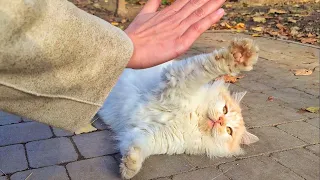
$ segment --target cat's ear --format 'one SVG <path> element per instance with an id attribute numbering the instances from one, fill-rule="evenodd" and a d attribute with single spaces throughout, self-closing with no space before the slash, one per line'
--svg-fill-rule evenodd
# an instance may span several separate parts
<path id="1" fill-rule="evenodd" d="M 245 92 L 237 92 L 232 94 L 233 99 L 238 103 L 240 103 L 240 102 L 247 92 L 248 91 L 243 91 Z"/>
<path id="2" fill-rule="evenodd" d="M 259 138 L 246 130 L 245 131 L 243 135 L 241 140 L 241 144 L 243 144 L 248 145 L 256 142 L 259 141 Z"/>

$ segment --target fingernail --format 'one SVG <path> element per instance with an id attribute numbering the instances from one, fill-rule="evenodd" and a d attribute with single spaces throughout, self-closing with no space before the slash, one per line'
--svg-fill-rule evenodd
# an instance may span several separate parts
<path id="1" fill-rule="evenodd" d="M 221 8 L 217 10 L 216 13 L 216 14 L 221 15 L 219 14 L 224 14 L 224 10 L 225 9 Z"/>

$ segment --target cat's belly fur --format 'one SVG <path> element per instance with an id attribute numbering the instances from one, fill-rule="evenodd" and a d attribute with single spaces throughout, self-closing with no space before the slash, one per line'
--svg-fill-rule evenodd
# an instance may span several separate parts
<path id="1" fill-rule="evenodd" d="M 145 121 L 144 119 L 135 119 L 135 113 L 145 106 L 148 97 L 153 90 L 158 87 L 158 86 L 161 81 L 161 75 L 162 69 L 166 66 L 172 62 L 169 62 L 162 65 L 147 69 L 139 70 L 126 69 L 121 75 L 117 83 L 108 96 L 103 106 L 99 111 L 98 114 L 103 121 L 112 128 L 115 132 L 119 132 L 123 131 L 128 128 L 128 125 L 136 124 L 134 125 L 137 126 Z"/>

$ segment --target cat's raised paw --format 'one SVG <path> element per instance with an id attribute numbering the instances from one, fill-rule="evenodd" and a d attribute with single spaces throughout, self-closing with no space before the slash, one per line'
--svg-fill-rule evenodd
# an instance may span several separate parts
<path id="1" fill-rule="evenodd" d="M 122 178 L 126 179 L 130 179 L 138 173 L 141 168 L 142 164 L 142 161 L 141 152 L 140 148 L 135 147 L 131 147 L 127 154 L 122 158 L 122 161 L 120 165 L 120 170 Z"/>
<path id="2" fill-rule="evenodd" d="M 241 39 L 236 39 L 232 41 L 229 47 L 229 51 L 232 55 L 234 59 L 234 68 L 235 68 L 241 71 L 248 71 L 252 70 L 253 66 L 257 61 L 258 57 L 258 53 L 259 49 L 252 39 L 244 38 L 239 38 Z"/>

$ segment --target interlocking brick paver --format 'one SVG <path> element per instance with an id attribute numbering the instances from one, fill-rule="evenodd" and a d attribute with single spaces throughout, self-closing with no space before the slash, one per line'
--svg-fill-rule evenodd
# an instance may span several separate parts
<path id="1" fill-rule="evenodd" d="M 319 157 L 308 151 L 302 148 L 298 148 L 300 149 L 290 150 L 278 153 L 275 153 L 271 156 L 285 166 L 289 168 L 296 173 L 300 175 L 308 180 L 312 180 L 319 179 Z"/>
<path id="2" fill-rule="evenodd" d="M 283 130 L 289 134 L 290 134 L 308 143 L 319 143 L 320 141 L 320 135 L 319 128 L 313 126 L 305 122 L 292 122 L 294 123 L 290 123 L 277 126 L 278 128 Z"/>
<path id="3" fill-rule="evenodd" d="M 7 176 L 0 176 L 0 180 L 9 180 L 5 177 Z"/>
<path id="4" fill-rule="evenodd" d="M 14 124 L 17 123 L 21 122 L 21 117 L 11 114 L 6 112 L 0 111 L 0 125 Z"/>
<path id="5" fill-rule="evenodd" d="M 224 174 L 214 167 L 208 167 L 210 168 L 206 168 L 193 171 L 184 173 L 177 175 L 173 176 L 172 180 L 213 180 L 211 179 L 218 180 L 229 180 Z"/>
<path id="6" fill-rule="evenodd" d="M 24 147 L 24 146 L 20 144 L 18 145 L 14 145 L 2 147 L 0 147 L 0 166 L 1 172 L 0 170 L 0 175 L 3 175 L 2 171 L 7 174 L 17 172 L 15 171 L 19 171 L 27 169 L 28 167 L 27 159 L 26 159 Z"/>
<path id="7" fill-rule="evenodd" d="M 139 173 L 132 179 L 135 180 L 145 180 L 153 178 L 169 176 L 172 175 L 188 171 L 194 167 L 181 155 L 167 156 L 169 155 L 156 155 L 150 157 L 144 162 L 143 167 Z"/>
<path id="8" fill-rule="evenodd" d="M 249 129 L 248 131 L 258 136 L 260 140 L 257 142 L 243 147 L 245 154 L 241 156 L 247 156 L 259 154 L 264 153 L 281 150 L 287 149 L 299 146 L 306 145 L 306 143 L 290 135 L 275 127 L 261 127 L 263 128 L 259 128 Z"/>
<path id="9" fill-rule="evenodd" d="M 119 173 L 119 169 L 118 165 L 112 156 L 104 156 L 104 157 L 100 157 L 91 159 L 83 160 L 67 164 L 67 166 L 66 167 L 72 180 L 121 180 Z"/>
<path id="10" fill-rule="evenodd" d="M 294 108 L 280 106 L 279 104 L 273 103 L 273 106 L 267 106 L 262 109 L 260 108 L 251 108 L 247 111 L 243 111 L 243 115 L 245 123 L 249 126 L 262 126 L 273 125 L 281 123 L 294 121 L 297 120 L 303 120 L 307 118 L 303 116 L 302 115 L 297 113 L 297 110 L 293 109 Z"/>
<path id="11" fill-rule="evenodd" d="M 303 179 L 288 168 L 285 167 L 273 160 L 272 158 L 264 156 L 260 156 L 258 157 L 250 158 L 237 161 L 234 162 L 221 165 L 220 168 L 224 173 L 226 176 L 232 179 L 241 180 L 277 180 L 303 180 Z"/>
<path id="12" fill-rule="evenodd" d="M 94 127 L 100 130 L 104 130 L 109 128 L 108 125 L 105 124 L 102 120 L 98 118 L 99 119 L 95 120 L 94 121 L 92 124 Z"/>
<path id="13" fill-rule="evenodd" d="M 22 120 L 25 122 L 32 122 L 35 121 L 24 117 L 22 117 Z"/>
<path id="14" fill-rule="evenodd" d="M 68 138 L 64 137 L 60 137 L 62 138 L 57 138 L 51 139 L 32 142 L 27 143 L 26 146 L 27 154 L 29 162 L 31 167 L 35 168 L 53 165 L 77 160 L 78 156 L 71 142 Z"/>
<path id="15" fill-rule="evenodd" d="M 26 123 L 22 123 L 3 126 L 0 126 L 0 146 L 14 144 L 19 143 L 23 143 L 36 140 L 45 139 L 52 137 L 52 133 L 49 127 L 49 126 L 39 123 L 33 122 L 30 122 Z"/>
<path id="16" fill-rule="evenodd" d="M 109 154 L 113 154 L 118 152 L 116 145 L 113 139 L 114 138 L 114 134 L 107 130 L 103 131 L 101 131 L 85 134 L 83 134 L 72 137 L 81 154 L 82 155 L 87 158 L 100 156 Z"/>
<path id="17" fill-rule="evenodd" d="M 219 164 L 227 162 L 234 161 L 235 159 L 234 157 L 222 158 L 217 157 L 212 159 L 209 158 L 205 155 L 184 155 L 183 157 L 189 162 L 190 162 L 191 165 L 195 167 L 200 168 L 211 166 L 219 165 Z"/>
<path id="18" fill-rule="evenodd" d="M 297 110 L 301 108 L 306 108 L 310 106 L 318 106 L 319 104 L 319 99 L 311 95 L 309 95 L 303 92 L 296 90 L 292 88 L 281 88 L 283 89 L 279 89 L 270 91 L 263 92 L 265 93 L 281 100 L 282 101 L 286 102 L 288 107 L 291 107 L 297 109 Z"/>
<path id="19" fill-rule="evenodd" d="M 58 128 L 52 127 L 53 131 L 56 137 L 57 136 L 59 137 L 64 136 L 72 136 L 74 133 L 68 131 Z"/>
<path id="20" fill-rule="evenodd" d="M 320 124 L 319 126 L 320 122 L 320 118 L 318 117 L 314 118 L 313 118 L 306 121 L 308 123 L 316 127 L 320 128 Z"/>
<path id="21" fill-rule="evenodd" d="M 52 166 L 48 167 L 29 170 L 21 172 L 18 172 L 14 174 L 9 178 L 12 180 L 26 180 L 27 176 L 28 178 L 28 180 L 69 180 L 66 170 L 63 166 Z"/>
<path id="22" fill-rule="evenodd" d="M 309 150 L 315 154 L 319 156 L 320 156 L 320 144 L 315 144 L 317 145 L 312 145 L 305 147 L 305 148 Z"/>

